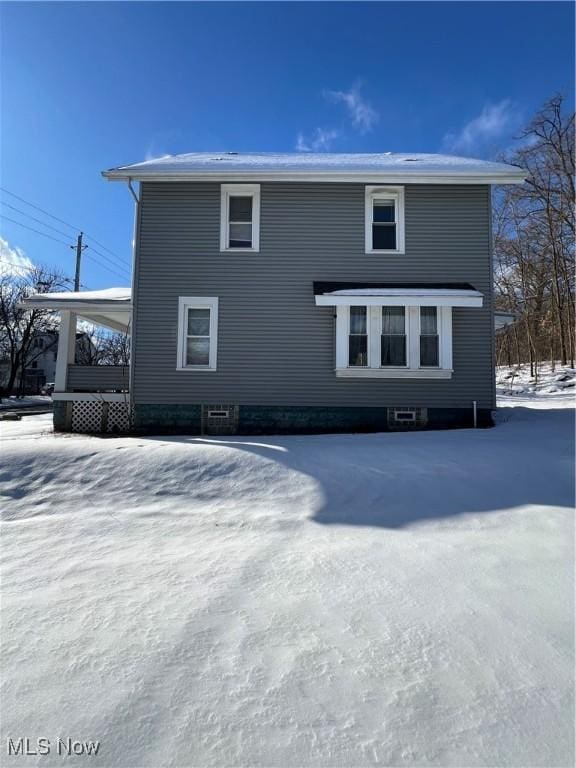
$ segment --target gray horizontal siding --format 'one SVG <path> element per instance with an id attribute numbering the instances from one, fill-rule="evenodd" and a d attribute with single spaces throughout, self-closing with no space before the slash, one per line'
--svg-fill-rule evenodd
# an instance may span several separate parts
<path id="1" fill-rule="evenodd" d="M 90 392 L 120 390 L 128 390 L 129 378 L 129 369 L 124 366 L 111 366 L 69 365 L 67 373 L 67 391 Z"/>
<path id="2" fill-rule="evenodd" d="M 262 183 L 260 254 L 219 253 L 220 187 L 217 183 L 144 183 L 142 187 L 138 237 L 133 380 L 133 395 L 135 403 L 188 404 L 219 401 L 250 405 L 331 405 L 465 407 L 477 399 L 479 407 L 493 407 L 492 364 L 492 314 L 490 248 L 490 195 L 488 186 L 415 185 L 406 187 L 406 255 L 365 255 L 364 250 L 364 184 Z M 313 280 L 469 282 L 486 296 L 483 309 L 455 309 L 453 335 L 454 377 L 447 381 L 337 379 L 334 373 L 334 310 L 315 306 L 312 288 Z M 220 301 L 217 372 L 176 371 L 178 296 L 218 296 Z"/>

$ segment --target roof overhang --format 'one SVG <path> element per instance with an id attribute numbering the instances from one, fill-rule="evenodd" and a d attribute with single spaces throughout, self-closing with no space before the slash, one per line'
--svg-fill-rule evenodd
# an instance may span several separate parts
<path id="1" fill-rule="evenodd" d="M 93 324 L 121 333 L 129 333 L 132 310 L 132 303 L 129 289 L 125 289 L 122 295 L 112 298 L 105 297 L 106 291 L 58 293 L 47 293 L 35 294 L 22 301 L 20 306 L 30 310 L 39 309 L 60 312 L 66 311 L 75 313 L 79 317 Z"/>
<path id="2" fill-rule="evenodd" d="M 375 283 L 336 283 L 314 282 L 315 303 L 319 306 L 432 306 L 459 307 L 482 307 L 484 295 L 468 284 L 397 284 Z"/>
<path id="3" fill-rule="evenodd" d="M 526 173 L 520 169 L 511 168 L 506 173 L 480 172 L 459 174 L 452 172 L 424 172 L 412 173 L 361 171 L 298 171 L 260 170 L 256 171 L 240 170 L 213 171 L 184 169 L 168 171 L 123 168 L 111 169 L 101 173 L 108 181 L 171 182 L 181 181 L 248 183 L 271 181 L 284 182 L 360 183 L 371 184 L 456 184 L 473 185 L 522 184 L 526 178 Z"/>

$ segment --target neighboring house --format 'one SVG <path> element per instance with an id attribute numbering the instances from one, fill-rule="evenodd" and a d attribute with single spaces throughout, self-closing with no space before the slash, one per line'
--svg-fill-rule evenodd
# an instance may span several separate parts
<path id="1" fill-rule="evenodd" d="M 28 394 L 37 394 L 45 384 L 54 382 L 57 356 L 59 335 L 57 331 L 36 332 L 31 340 L 24 371 L 24 392 Z M 89 335 L 84 332 L 77 332 L 76 337 L 76 348 L 75 357 L 80 362 L 88 362 L 94 347 Z M 0 365 L 0 378 L 2 382 L 7 381 L 10 369 L 7 361 Z M 19 372 L 14 387 L 14 393 L 21 390 L 21 375 Z"/>
<path id="2" fill-rule="evenodd" d="M 380 154 L 376 155 L 201 153 L 166 157 L 104 172 L 108 179 L 139 183 L 132 303 L 126 292 L 104 297 L 76 294 L 54 307 L 74 319 L 73 301 L 83 308 L 76 313 L 92 320 L 121 306 L 126 318 L 132 313 L 132 351 L 129 394 L 124 393 L 123 408 L 132 407 L 131 428 L 141 431 L 179 430 L 192 433 L 257 433 L 395 429 L 399 428 L 489 425 L 495 404 L 491 210 L 491 185 L 523 182 L 525 171 L 505 164 L 437 155 Z M 71 426 L 73 406 L 56 416 L 61 427 Z M 63 398 L 72 399 L 71 387 L 61 382 Z"/>

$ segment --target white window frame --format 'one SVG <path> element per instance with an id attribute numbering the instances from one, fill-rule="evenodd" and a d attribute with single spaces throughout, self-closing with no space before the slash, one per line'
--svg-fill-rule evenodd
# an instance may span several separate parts
<path id="1" fill-rule="evenodd" d="M 366 254 L 404 254 L 405 250 L 405 222 L 404 199 L 404 187 L 400 186 L 366 186 L 365 191 L 365 250 Z M 395 203 L 396 245 L 396 249 L 373 249 L 373 243 L 372 229 L 373 221 L 373 207 L 374 201 L 380 199 L 393 199 Z"/>
<path id="2" fill-rule="evenodd" d="M 367 305 L 368 366 L 349 366 L 348 349 L 348 339 L 350 324 L 350 305 L 336 305 L 336 376 L 346 378 L 401 378 L 448 379 L 452 377 L 452 307 L 437 306 L 437 321 L 439 341 L 439 367 L 420 367 L 420 306 L 405 306 L 405 324 L 407 355 L 407 366 L 381 366 L 382 305 Z M 356 302 L 353 306 L 362 306 L 362 302 Z"/>
<path id="3" fill-rule="evenodd" d="M 221 184 L 220 236 L 220 251 L 230 253 L 259 253 L 260 239 L 260 184 Z M 231 248 L 229 245 L 229 197 L 237 196 L 252 197 L 252 246 L 249 248 Z"/>
<path id="4" fill-rule="evenodd" d="M 217 297 L 179 297 L 178 320 L 178 339 L 177 370 L 193 372 L 217 371 L 218 308 L 220 303 Z M 186 363 L 187 343 L 188 309 L 210 308 L 209 365 L 190 365 Z"/>

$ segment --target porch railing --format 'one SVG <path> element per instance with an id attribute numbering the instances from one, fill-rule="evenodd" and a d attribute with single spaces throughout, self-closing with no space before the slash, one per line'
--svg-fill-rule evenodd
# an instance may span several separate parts
<path id="1" fill-rule="evenodd" d="M 109 366 L 69 365 L 67 371 L 67 382 L 66 391 L 71 392 L 129 392 L 129 366 Z"/>

